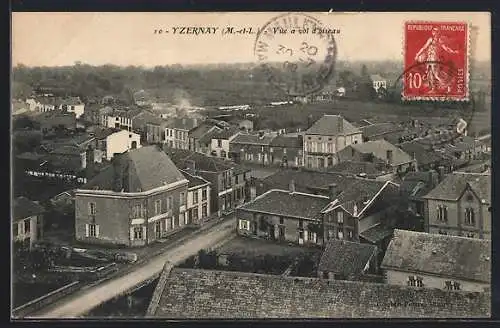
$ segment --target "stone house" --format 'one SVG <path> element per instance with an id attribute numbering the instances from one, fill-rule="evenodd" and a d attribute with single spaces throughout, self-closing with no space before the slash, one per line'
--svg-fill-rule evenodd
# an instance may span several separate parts
<path id="1" fill-rule="evenodd" d="M 189 131 L 196 127 L 198 124 L 198 119 L 194 118 L 189 118 L 186 117 L 182 118 L 176 118 L 168 123 L 165 129 L 165 142 L 168 147 L 176 149 L 189 149 L 189 142 L 188 135 Z"/>
<path id="2" fill-rule="evenodd" d="M 164 152 L 155 146 L 144 147 L 113 157 L 112 165 L 102 171 L 85 185 L 75 191 L 75 235 L 77 240 L 88 243 L 111 244 L 134 247 L 147 245 L 165 237 L 185 227 L 187 207 L 188 181 Z"/>
<path id="3" fill-rule="evenodd" d="M 284 167 L 295 167 L 295 168 L 303 166 L 303 139 L 302 135 L 291 136 L 283 134 L 277 136 L 273 138 L 270 144 L 270 150 L 271 164 L 278 165 Z"/>
<path id="4" fill-rule="evenodd" d="M 270 151 L 270 144 L 273 139 L 273 136 L 266 136 L 262 134 L 258 135 L 239 133 L 229 143 L 229 149 L 230 157 L 237 163 L 249 163 L 263 165 L 263 166 L 270 165 L 273 161 L 273 156 Z"/>
<path id="5" fill-rule="evenodd" d="M 445 177 L 436 187 L 423 197 L 425 202 L 424 223 L 426 232 L 452 235 L 484 239 L 491 239 L 491 227 L 492 223 L 491 206 L 491 174 L 456 172 L 445 176 Z"/>
<path id="6" fill-rule="evenodd" d="M 34 242 L 35 242 L 43 238 L 43 216 L 45 209 L 36 202 L 32 201 L 25 197 L 19 197 L 14 199 L 12 205 L 12 241 L 21 243 L 30 249 L 32 248 Z"/>
<path id="7" fill-rule="evenodd" d="M 199 225 L 208 218 L 210 211 L 210 182 L 204 179 L 200 176 L 195 176 L 191 174 L 186 171 L 181 170 L 185 177 L 189 182 L 188 186 L 187 203 L 187 209 L 186 224 L 191 225 Z"/>
<path id="8" fill-rule="evenodd" d="M 154 120 L 152 120 L 146 124 L 146 141 L 150 144 L 161 144 L 165 142 L 166 138 L 166 129 L 168 122 L 168 121 L 158 117 Z"/>
<path id="9" fill-rule="evenodd" d="M 212 137 L 222 131 L 223 129 L 215 124 L 207 121 L 201 123 L 196 127 L 192 129 L 188 132 L 188 142 L 189 144 L 188 149 L 192 151 L 201 153 L 209 156 L 210 150 Z"/>
<path id="10" fill-rule="evenodd" d="M 491 295 L 482 293 L 472 293 L 468 292 L 458 293 L 450 291 L 426 289 L 416 291 L 412 287 L 373 283 L 333 280 L 227 271 L 175 268 L 171 265 L 165 265 L 158 284 L 154 292 L 146 312 L 146 318 L 167 319 L 177 320 L 182 319 L 287 319 L 336 318 L 341 319 L 350 318 L 354 319 L 379 318 L 444 318 L 489 318 L 491 314 Z"/>
<path id="11" fill-rule="evenodd" d="M 130 131 L 107 128 L 107 129 L 98 130 L 95 134 L 96 143 L 95 148 L 100 151 L 102 158 L 107 160 L 111 160 L 115 154 L 119 153 L 123 153 L 130 150 L 141 148 L 141 136 L 138 134 Z"/>
<path id="12" fill-rule="evenodd" d="M 211 135 L 210 150 L 210 156 L 217 157 L 224 159 L 229 159 L 231 155 L 230 148 L 230 144 L 232 140 L 238 136 L 242 132 L 238 128 L 234 127 L 226 129 Z"/>
<path id="13" fill-rule="evenodd" d="M 340 151 L 337 155 L 340 162 L 345 161 L 362 161 L 374 163 L 381 163 L 386 164 L 392 167 L 393 173 L 403 173 L 417 170 L 417 161 L 409 155 L 399 148 L 384 140 L 376 140 L 362 143 L 363 144 L 353 144 Z"/>
<path id="14" fill-rule="evenodd" d="M 393 285 L 408 286 L 420 288 L 431 288 L 452 291 L 485 292 L 490 291 L 491 271 L 491 241 L 463 237 L 440 235 L 402 230 L 395 230 L 394 235 L 386 252 L 382 265 L 385 272 L 387 283 Z"/>
<path id="15" fill-rule="evenodd" d="M 355 127 L 341 116 L 337 115 L 325 115 L 314 123 L 305 133 L 303 141 L 304 161 L 306 167 L 316 169 L 325 169 L 334 165 L 337 163 L 335 154 L 351 144 L 363 143 L 361 129 Z"/>

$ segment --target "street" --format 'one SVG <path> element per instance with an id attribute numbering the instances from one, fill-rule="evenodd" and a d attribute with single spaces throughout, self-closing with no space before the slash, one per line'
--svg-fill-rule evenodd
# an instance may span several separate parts
<path id="1" fill-rule="evenodd" d="M 191 256 L 196 254 L 199 250 L 208 248 L 219 243 L 225 238 L 235 233 L 233 229 L 235 225 L 235 220 L 231 219 L 220 223 L 211 228 L 207 231 L 189 240 L 184 244 L 174 248 L 152 259 L 144 265 L 125 275 L 105 282 L 101 284 L 82 291 L 77 292 L 66 297 L 54 304 L 36 313 L 29 316 L 29 318 L 75 318 L 87 312 L 103 303 L 128 290 L 141 282 L 146 280 L 158 274 L 162 271 L 164 265 L 167 260 L 175 264 L 179 263 Z"/>

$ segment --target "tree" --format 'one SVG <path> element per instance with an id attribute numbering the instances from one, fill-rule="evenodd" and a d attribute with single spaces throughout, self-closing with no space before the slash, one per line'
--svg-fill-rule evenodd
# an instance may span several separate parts
<path id="1" fill-rule="evenodd" d="M 376 98 L 376 91 L 373 87 L 373 82 L 370 76 L 367 68 L 366 65 L 363 65 L 361 70 L 361 74 L 358 85 L 358 94 L 361 99 L 365 99 L 367 100 Z"/>

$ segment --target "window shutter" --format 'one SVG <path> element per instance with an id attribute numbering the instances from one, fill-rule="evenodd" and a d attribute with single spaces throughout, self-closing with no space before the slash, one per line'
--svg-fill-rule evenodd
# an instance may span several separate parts
<path id="1" fill-rule="evenodd" d="M 143 234 L 142 232 L 142 237 L 145 241 L 147 239 L 146 236 L 146 226 L 143 226 L 142 229 Z"/>
<path id="2" fill-rule="evenodd" d="M 95 225 L 96 237 L 99 237 L 99 225 Z"/>
<path id="3" fill-rule="evenodd" d="M 242 230 L 242 220 L 239 220 L 239 229 Z"/>
<path id="4" fill-rule="evenodd" d="M 130 229 L 130 240 L 133 241 L 134 239 L 134 229 L 132 226 Z"/>
<path id="5" fill-rule="evenodd" d="M 85 224 L 85 236 L 88 237 L 89 237 L 89 224 Z"/>

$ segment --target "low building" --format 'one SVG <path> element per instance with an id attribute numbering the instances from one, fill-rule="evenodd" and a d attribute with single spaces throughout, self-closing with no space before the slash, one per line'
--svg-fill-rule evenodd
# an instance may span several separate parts
<path id="1" fill-rule="evenodd" d="M 224 159 L 230 158 L 230 143 L 235 137 L 239 135 L 241 131 L 237 128 L 229 128 L 221 131 L 212 135 L 211 134 L 210 152 L 210 156 L 218 157 Z"/>
<path id="2" fill-rule="evenodd" d="M 401 230 L 395 230 L 394 235 L 386 252 L 382 265 L 386 275 L 387 284 L 425 288 L 430 288 L 455 291 L 486 292 L 490 291 L 491 277 L 491 241 L 453 236 L 448 236 Z"/>
<path id="3" fill-rule="evenodd" d="M 295 168 L 303 166 L 303 136 L 299 134 L 300 135 L 289 135 L 283 134 L 277 136 L 273 138 L 270 144 L 271 164 L 278 165 L 282 167 L 293 167 Z"/>
<path id="4" fill-rule="evenodd" d="M 189 118 L 185 117 L 183 118 L 176 118 L 170 121 L 167 125 L 165 129 L 165 143 L 168 147 L 176 149 L 189 149 L 189 140 L 188 135 L 189 131 L 196 127 L 198 124 L 198 119 L 194 118 Z"/>
<path id="5" fill-rule="evenodd" d="M 188 135 L 189 145 L 189 150 L 207 155 L 209 155 L 210 151 L 212 137 L 214 136 L 223 130 L 223 128 L 218 126 L 214 123 L 207 120 L 196 127 L 189 131 Z"/>
<path id="6" fill-rule="evenodd" d="M 431 233 L 436 233 L 484 239 L 491 239 L 491 226 L 492 222 L 491 207 L 491 175 L 473 173 L 455 172 L 448 175 L 433 189 L 429 193 L 422 197 L 425 201 L 424 216 L 425 231 Z"/>
<path id="7" fill-rule="evenodd" d="M 211 193 L 210 182 L 199 176 L 195 176 L 191 174 L 186 171 L 181 170 L 185 177 L 188 181 L 187 208 L 186 224 L 191 225 L 198 225 L 207 220 L 210 212 L 210 195 Z"/>
<path id="8" fill-rule="evenodd" d="M 348 146 L 339 152 L 337 155 L 340 162 L 345 161 L 361 161 L 375 163 L 385 163 L 392 167 L 393 173 L 403 173 L 417 170 L 417 161 L 409 155 L 399 148 L 384 140 L 376 140 L 359 144 L 355 144 Z"/>
<path id="9" fill-rule="evenodd" d="M 250 163 L 262 165 L 264 166 L 269 165 L 273 162 L 273 155 L 270 151 L 270 144 L 274 137 L 262 134 L 258 135 L 240 133 L 232 138 L 229 143 L 229 151 L 230 157 L 237 163 Z"/>
<path id="10" fill-rule="evenodd" d="M 318 266 L 318 275 L 320 278 L 340 280 L 359 280 L 364 275 L 368 273 L 377 273 L 377 250 L 376 246 L 340 240 L 331 239 L 327 242 Z"/>
<path id="11" fill-rule="evenodd" d="M 164 152 L 155 146 L 147 146 L 114 157 L 111 165 L 86 184 L 75 191 L 75 233 L 76 239 L 87 243 L 110 244 L 135 247 L 147 245 L 165 237 L 185 227 L 187 207 L 188 181 Z"/>
<path id="12" fill-rule="evenodd" d="M 139 134 L 130 131 L 124 130 L 111 129 L 107 128 L 99 131 L 95 133 L 96 143 L 96 149 L 100 150 L 103 158 L 107 160 L 111 160 L 115 154 L 119 153 L 123 153 L 130 150 L 141 148 L 141 138 Z"/>
<path id="13" fill-rule="evenodd" d="M 270 190 L 251 201 L 237 208 L 236 213 L 238 224 L 237 230 L 240 235 L 259 237 L 279 241 L 296 243 L 300 245 L 305 244 L 311 244 L 315 245 L 323 243 L 318 228 L 321 224 L 321 212 L 330 201 L 328 197 L 297 192 L 295 191 L 293 181 L 289 190 Z"/>
<path id="14" fill-rule="evenodd" d="M 162 273 L 146 313 L 146 318 L 169 319 L 267 319 L 274 318 L 278 319 L 343 318 L 361 319 L 372 318 L 487 318 L 491 317 L 491 294 L 465 292 L 461 293 L 431 289 L 419 290 L 409 287 L 375 283 L 344 281 L 335 281 L 313 278 L 286 277 L 273 275 L 225 271 L 174 268 L 170 265 L 166 265 Z"/>
<path id="15" fill-rule="evenodd" d="M 12 236 L 12 240 L 16 243 L 20 243 L 25 247 L 32 249 L 33 243 L 39 240 L 43 237 L 43 216 L 45 209 L 36 202 L 30 200 L 25 197 L 19 197 L 13 200 L 12 209 L 12 225 L 13 229 Z"/>

